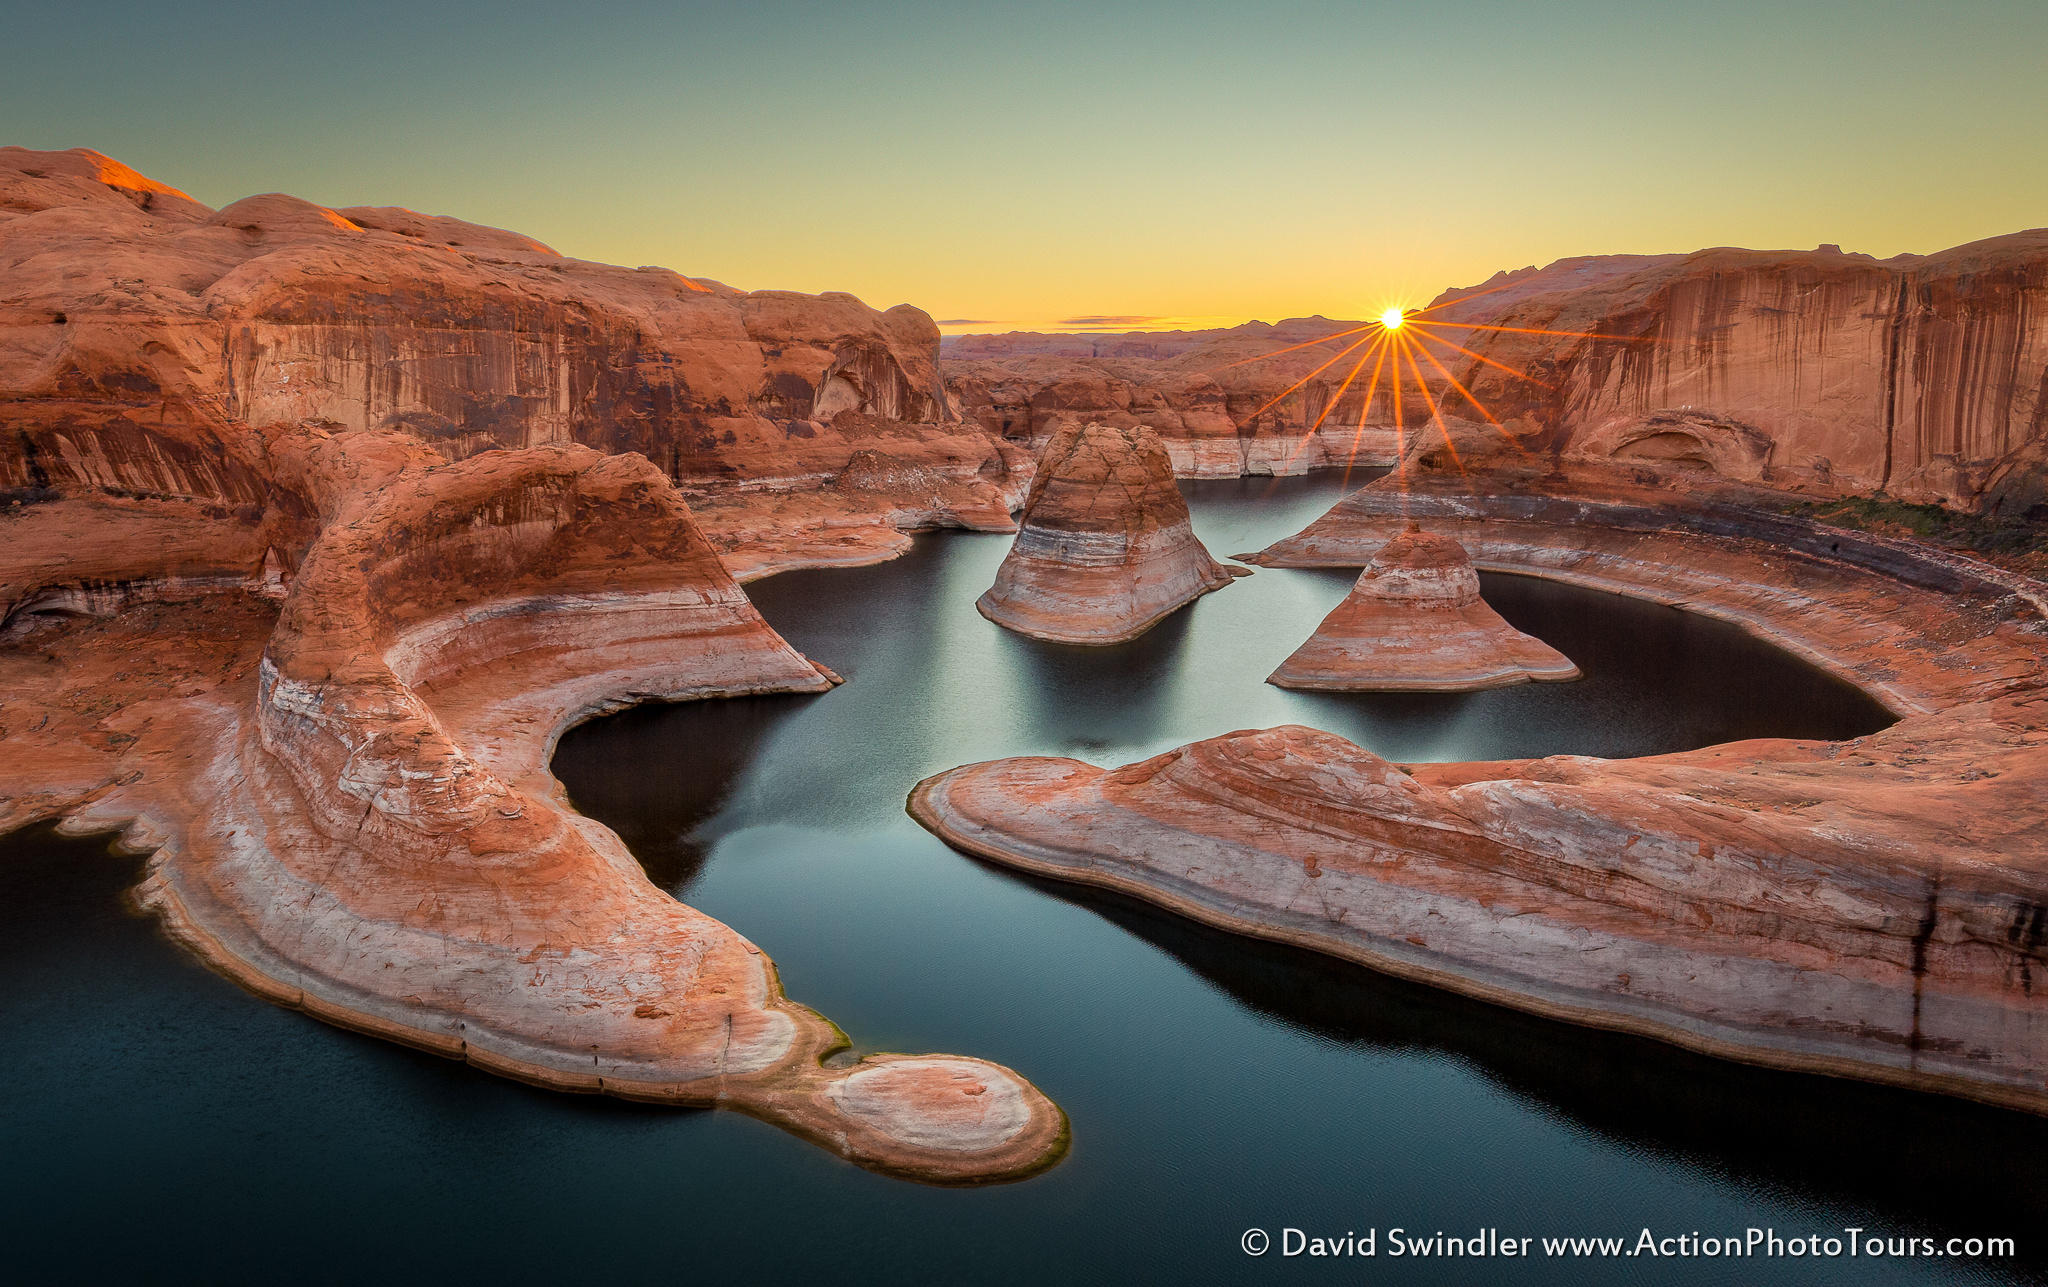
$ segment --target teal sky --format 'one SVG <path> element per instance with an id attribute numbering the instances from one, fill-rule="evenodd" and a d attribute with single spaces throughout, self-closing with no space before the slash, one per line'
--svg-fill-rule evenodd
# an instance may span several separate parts
<path id="1" fill-rule="evenodd" d="M 1918 253 L 2048 222 L 2048 5 L 2041 1 L 1556 3 L 856 5 L 210 4 L 37 4 L 8 19 L 0 143 L 100 149 L 215 206 L 258 191 L 288 191 L 329 205 L 394 204 L 514 228 L 583 258 L 664 265 L 746 288 L 848 289 L 881 306 L 909 300 L 948 322 L 1043 327 L 1084 315 L 1225 322 L 1311 313 L 1357 316 L 1510 268 L 1573 254 L 1686 250 L 1720 244 Z"/>

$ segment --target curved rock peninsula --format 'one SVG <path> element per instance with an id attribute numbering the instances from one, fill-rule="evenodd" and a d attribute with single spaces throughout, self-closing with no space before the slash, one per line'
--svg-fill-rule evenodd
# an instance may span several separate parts
<path id="1" fill-rule="evenodd" d="M 1297 727 L 1230 733 L 1113 771 L 1066 759 L 1009 759 L 954 769 L 917 786 L 910 811 L 963 850 L 1042 874 L 1123 890 L 1215 925 L 1305 946 L 1507 1005 L 1759 1064 L 1866 1078 L 2048 1113 L 2048 793 L 2048 679 L 2041 585 L 1916 546 L 1671 496 L 1401 496 L 1376 484 L 1266 555 L 1269 565 L 1356 566 L 1415 514 L 1466 544 L 1479 567 L 1548 577 L 1677 604 L 1735 622 L 1867 688 L 1902 716 L 1884 732 L 1842 743 L 1759 740 L 1621 762 L 1573 756 L 1499 763 L 1392 765 L 1332 735 Z"/>
<path id="2" fill-rule="evenodd" d="M 833 679 L 792 650 L 753 611 L 660 473 L 643 460 L 566 446 L 491 453 L 452 465 L 405 460 L 402 446 L 379 463 L 402 462 L 380 487 L 349 492 L 298 572 L 254 678 L 253 723 L 221 710 L 191 793 L 179 799 L 103 799 L 68 819 L 72 828 L 127 825 L 129 843 L 157 847 L 141 896 L 190 947 L 257 993 L 331 1021 L 455 1057 L 536 1085 L 661 1102 L 735 1107 L 802 1133 L 868 1166 L 934 1181 L 980 1180 L 1030 1172 L 1055 1157 L 1065 1134 L 1059 1110 L 1009 1071 L 973 1059 L 884 1056 L 833 1069 L 820 1062 L 846 1043 L 830 1022 L 784 998 L 770 960 L 738 934 L 656 889 L 611 832 L 573 813 L 546 766 L 556 736 L 582 717 L 633 701 L 829 689 Z M 346 439 L 309 446 L 308 461 L 350 451 Z"/>
<path id="3" fill-rule="evenodd" d="M 1555 649 L 1507 624 L 1483 599 L 1471 560 L 1459 542 L 1411 523 L 1381 546 L 1343 601 L 1324 620 L 1313 635 L 1269 676 L 1267 682 L 1286 688 L 1329 691 L 1471 691 L 1537 681 L 1563 681 L 1579 678 L 1579 668 Z"/>
<path id="4" fill-rule="evenodd" d="M 581 718 L 631 702 L 830 689 L 835 678 L 794 651 L 756 614 L 720 556 L 749 571 L 887 556 L 908 543 L 900 527 L 950 521 L 1005 528 L 1023 457 L 944 417 L 931 322 L 914 308 L 878 313 L 848 296 L 749 295 L 665 272 L 573 262 L 515 234 L 385 209 L 334 211 L 271 195 L 215 212 L 96 153 L 0 152 L 0 739 L 0 831 L 54 817 L 70 833 L 119 832 L 124 848 L 153 854 L 139 897 L 194 952 L 262 997 L 539 1086 L 752 1113 L 875 1170 L 945 1184 L 1017 1178 L 1057 1161 L 1067 1140 L 1061 1111 L 1016 1073 L 964 1056 L 853 1055 L 836 1026 L 784 996 L 772 961 L 737 932 L 658 890 L 615 834 L 573 811 L 547 767 L 556 737 Z M 722 541 L 701 532 L 677 481 L 710 490 Z"/>
<path id="5" fill-rule="evenodd" d="M 1234 574 L 1213 560 L 1192 531 L 1187 506 L 1176 485 L 1171 465 L 1156 435 L 1147 429 L 1096 424 L 1069 427 L 1054 435 L 1041 454 L 1015 543 L 977 605 L 983 616 L 1001 626 L 1039 639 L 1074 644 L 1113 644 L 1135 638 L 1193 599 L 1229 584 Z"/>

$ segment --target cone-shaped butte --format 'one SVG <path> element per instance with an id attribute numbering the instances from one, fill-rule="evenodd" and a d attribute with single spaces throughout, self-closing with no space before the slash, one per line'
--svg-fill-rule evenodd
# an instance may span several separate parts
<path id="1" fill-rule="evenodd" d="M 1059 430 L 1042 451 L 1021 520 L 1021 530 L 992 587 L 977 602 L 981 614 L 1003 627 L 1041 639 L 1074 644 L 1114 644 L 1132 639 L 1195 598 L 1228 584 L 1235 573 L 1212 559 L 1194 534 L 1165 449 L 1151 429 L 1093 423 Z"/>
<path id="2" fill-rule="evenodd" d="M 1511 626 L 1483 600 L 1474 566 L 1462 545 L 1449 536 L 1423 531 L 1413 523 L 1386 543 L 1338 607 L 1328 615 L 1313 635 L 1268 677 L 1270 683 L 1286 688 L 1337 691 L 1470 691 L 1537 681 L 1572 681 L 1582 673 L 1565 655 Z"/>

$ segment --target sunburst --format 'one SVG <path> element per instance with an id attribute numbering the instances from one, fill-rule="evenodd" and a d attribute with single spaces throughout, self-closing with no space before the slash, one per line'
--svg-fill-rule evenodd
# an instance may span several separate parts
<path id="1" fill-rule="evenodd" d="M 1346 468 L 1353 466 L 1364 439 L 1369 415 L 1385 376 L 1395 432 L 1399 485 L 1406 496 L 1407 439 L 1403 369 L 1460 474 L 1466 471 L 1444 417 L 1444 406 L 1425 381 L 1422 366 L 1426 362 L 1452 391 L 1519 452 L 1527 451 L 1468 385 L 1481 364 L 1546 390 L 1555 387 L 1523 370 L 1459 343 L 1443 332 L 1477 332 L 1545 336 L 1635 344 L 1655 342 L 1649 337 L 1470 322 L 1450 322 L 1428 316 L 1439 310 L 1508 288 L 1503 284 L 1417 310 L 1390 305 L 1368 322 L 1227 364 L 1226 369 L 1346 340 L 1335 352 L 1252 413 L 1252 420 L 1302 391 L 1320 375 L 1355 355 L 1341 380 L 1286 463 L 1286 473 L 1317 436 L 1327 418 L 1371 363 Z M 1462 381 L 1432 347 L 1471 360 L 1467 375 Z"/>

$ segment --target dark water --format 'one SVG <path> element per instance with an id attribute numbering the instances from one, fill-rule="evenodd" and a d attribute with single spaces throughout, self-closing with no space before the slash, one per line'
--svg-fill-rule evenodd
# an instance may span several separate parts
<path id="1" fill-rule="evenodd" d="M 1721 626 L 1676 612 L 1509 578 L 1487 578 L 1489 599 L 1586 669 L 1583 683 L 1403 699 L 1292 695 L 1259 682 L 1343 594 L 1344 575 L 1262 570 L 1120 650 L 1037 646 L 982 622 L 971 606 L 1006 549 L 1003 537 L 944 536 L 876 569 L 783 575 L 750 588 L 773 623 L 851 681 L 831 694 L 643 708 L 567 736 L 555 764 L 580 806 L 621 830 L 660 882 L 735 925 L 775 956 L 791 995 L 831 1015 L 863 1049 L 958 1051 L 999 1059 L 1031 1077 L 1071 1113 L 1074 1152 L 1053 1172 L 1014 1187 L 938 1191 L 873 1176 L 738 1115 L 665 1111 L 534 1091 L 260 1004 L 186 960 L 119 900 L 139 864 L 36 832 L 0 841 L 0 1218 L 8 1269 L 28 1279 L 339 1280 L 445 1278 L 826 1281 L 1944 1282 L 2047 1276 L 2048 1122 L 1832 1080 L 1754 1071 L 1456 999 L 1314 956 L 1206 930 L 1122 900 L 1016 876 L 946 850 L 902 814 L 903 793 L 923 774 L 994 754 L 1067 753 L 1111 764 L 1228 729 L 1303 720 L 1405 760 L 1665 750 L 1749 735 L 1847 736 L 1885 722 L 1862 697 Z M 1807 1232 L 2018 1236 L 2026 1262 L 1997 1266 L 1958 1260 L 1290 1260 L 1242 1255 L 1243 1230 L 1305 1229 L 1557 1235 Z M 1218 554 L 1256 548 L 1297 528 L 1336 499 L 1332 482 L 1192 484 L 1201 534 Z"/>

